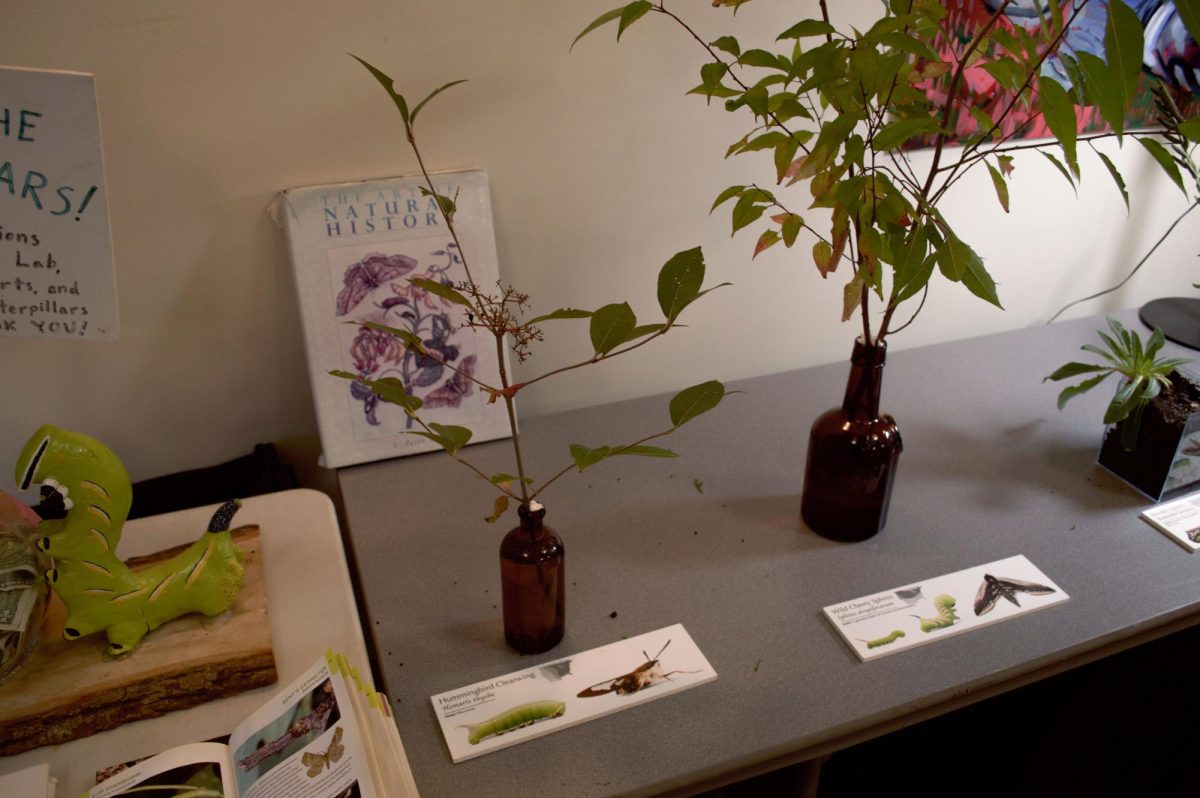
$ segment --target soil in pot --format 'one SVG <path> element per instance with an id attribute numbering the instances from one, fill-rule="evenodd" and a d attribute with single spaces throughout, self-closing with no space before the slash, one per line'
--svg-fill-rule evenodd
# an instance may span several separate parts
<path id="1" fill-rule="evenodd" d="M 1189 377 L 1177 371 L 1172 374 L 1171 383 L 1143 411 L 1136 444 L 1132 451 L 1125 449 L 1121 442 L 1122 423 L 1110 427 L 1105 436 L 1098 459 L 1101 464 L 1153 499 L 1166 499 L 1187 491 L 1200 479 L 1200 386 Z"/>

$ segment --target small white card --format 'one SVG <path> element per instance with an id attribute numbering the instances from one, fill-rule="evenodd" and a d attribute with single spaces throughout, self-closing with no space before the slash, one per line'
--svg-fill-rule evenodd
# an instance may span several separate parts
<path id="1" fill-rule="evenodd" d="M 430 697 L 453 762 L 460 762 L 715 680 L 717 674 L 681 624 L 673 626 Z"/>
<path id="2" fill-rule="evenodd" d="M 1142 512 L 1141 517 L 1148 523 L 1169 537 L 1191 553 L 1200 548 L 1200 493 L 1196 493 L 1177 500 L 1157 505 Z"/>
<path id="3" fill-rule="evenodd" d="M 1067 601 L 1070 597 L 1021 554 L 1012 557 L 826 607 L 823 614 L 863 662 L 952 636 Z"/>

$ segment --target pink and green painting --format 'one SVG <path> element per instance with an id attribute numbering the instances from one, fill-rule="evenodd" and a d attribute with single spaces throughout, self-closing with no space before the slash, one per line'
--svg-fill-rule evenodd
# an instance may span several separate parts
<path id="1" fill-rule="evenodd" d="M 1182 12 L 1175 0 L 1010 0 L 941 0 L 948 13 L 934 44 L 945 61 L 955 64 L 971 41 L 998 10 L 1002 16 L 995 26 L 1002 34 L 1019 30 L 1036 34 L 1057 12 L 1065 29 L 1060 50 L 1044 60 L 1040 73 L 1071 89 L 1070 59 L 1082 52 L 1104 59 L 1109 2 L 1122 2 L 1135 13 L 1143 28 L 1142 79 L 1137 97 L 1126 116 L 1126 130 L 1147 126 L 1153 118 L 1154 102 L 1150 87 L 1155 82 L 1166 84 L 1185 119 L 1200 110 L 1200 47 L 1185 23 L 1187 14 L 1194 14 L 1197 0 L 1180 0 Z M 1007 116 L 1001 112 L 1012 102 L 1016 89 L 1006 87 L 1001 71 L 990 66 L 989 53 L 996 53 L 994 49 L 974 54 L 958 92 L 958 111 L 951 116 L 957 141 L 980 131 L 976 117 L 968 110 L 973 107 L 993 118 L 1004 118 L 999 134 L 1007 138 L 1049 138 L 1051 134 L 1044 120 L 1020 103 Z M 1095 108 L 1079 108 L 1079 133 L 1103 132 L 1108 129 Z M 950 82 L 949 74 L 930 81 L 924 89 L 931 100 L 944 103 Z M 917 148 L 931 143 L 913 140 Z"/>

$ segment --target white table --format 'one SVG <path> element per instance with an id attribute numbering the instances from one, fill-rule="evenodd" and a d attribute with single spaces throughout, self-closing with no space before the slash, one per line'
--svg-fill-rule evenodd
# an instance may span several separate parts
<path id="1" fill-rule="evenodd" d="M 247 499 L 235 519 L 235 525 L 259 525 L 273 647 L 279 679 L 277 684 L 155 718 L 134 722 L 96 735 L 0 759 L 0 775 L 45 762 L 59 782 L 57 796 L 75 798 L 94 785 L 94 773 L 102 767 L 153 754 L 177 745 L 225 736 L 240 721 L 313 664 L 329 647 L 342 652 L 365 673 L 370 669 L 334 508 L 326 494 L 301 488 Z M 125 526 L 119 551 L 122 558 L 151 553 L 195 538 L 205 529 L 215 505 L 130 521 Z"/>

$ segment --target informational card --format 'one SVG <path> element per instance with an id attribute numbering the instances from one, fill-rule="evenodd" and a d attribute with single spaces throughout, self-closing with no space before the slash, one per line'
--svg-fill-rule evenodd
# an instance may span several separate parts
<path id="1" fill-rule="evenodd" d="M 116 340 L 119 333 L 115 276 L 94 76 L 83 73 L 0 67 L 0 336 Z"/>
<path id="2" fill-rule="evenodd" d="M 1190 553 L 1200 549 L 1200 491 L 1174 501 L 1166 502 L 1147 509 L 1141 513 L 1142 519 L 1169 537 Z"/>
<path id="3" fill-rule="evenodd" d="M 563 729 L 715 680 L 718 676 L 682 625 L 676 625 L 433 696 L 431 700 L 453 761 L 456 763 Z"/>
<path id="4" fill-rule="evenodd" d="M 822 608 L 824 615 L 860 659 L 865 661 L 933 642 L 1065 602 L 1070 597 L 1022 554 Z"/>

